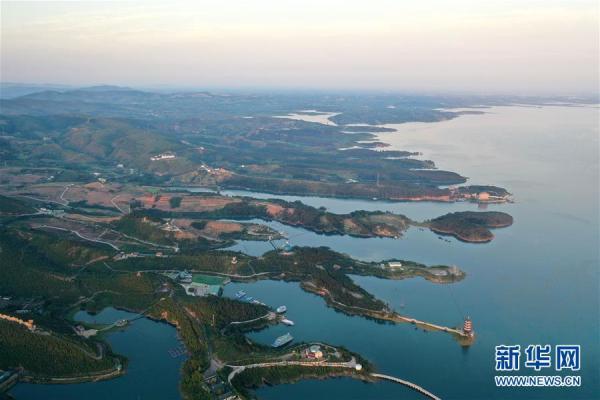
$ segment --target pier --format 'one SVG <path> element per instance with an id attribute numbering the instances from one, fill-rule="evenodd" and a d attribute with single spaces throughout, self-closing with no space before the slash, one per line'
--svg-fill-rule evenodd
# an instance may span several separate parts
<path id="1" fill-rule="evenodd" d="M 458 328 L 452 328 L 424 321 L 401 315 L 389 309 L 378 310 L 374 310 L 356 306 L 351 306 L 340 302 L 333 298 L 329 292 L 318 288 L 310 282 L 304 282 L 301 286 L 303 289 L 323 297 L 338 308 L 347 312 L 396 323 L 410 323 L 420 327 L 436 331 L 446 332 L 455 336 L 463 346 L 470 346 L 473 342 L 475 337 L 471 322 L 468 331 Z"/>
<path id="2" fill-rule="evenodd" d="M 461 337 L 467 338 L 471 336 L 470 335 L 459 329 L 447 327 L 432 323 L 415 319 L 413 318 L 402 316 L 398 314 L 394 314 L 389 317 L 383 318 L 396 322 L 405 322 L 428 328 L 434 330 L 442 331 L 455 334 Z"/>
<path id="3" fill-rule="evenodd" d="M 475 333 L 472 328 L 472 324 L 470 319 L 465 320 L 465 325 L 463 329 L 457 328 L 452 328 L 404 316 L 403 316 L 394 312 L 392 313 L 377 313 L 377 315 L 371 315 L 372 317 L 397 323 L 410 323 L 418 327 L 425 329 L 450 333 L 458 341 L 461 346 L 466 347 L 470 346 L 474 343 L 475 337 Z"/>

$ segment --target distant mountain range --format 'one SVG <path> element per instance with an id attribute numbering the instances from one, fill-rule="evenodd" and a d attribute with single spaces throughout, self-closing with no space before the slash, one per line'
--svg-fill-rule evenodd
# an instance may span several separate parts
<path id="1" fill-rule="evenodd" d="M 74 86 L 51 84 L 28 84 L 20 83 L 4 82 L 0 82 L 0 98 L 5 99 L 13 98 L 23 96 L 25 95 L 42 91 L 55 90 L 67 90 L 74 89 Z"/>

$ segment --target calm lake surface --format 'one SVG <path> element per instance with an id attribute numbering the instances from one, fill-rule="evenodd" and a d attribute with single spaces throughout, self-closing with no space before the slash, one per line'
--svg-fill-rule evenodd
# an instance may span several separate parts
<path id="1" fill-rule="evenodd" d="M 542 399 L 597 398 L 599 392 L 599 354 L 598 157 L 598 107 L 546 107 L 497 107 L 489 109 L 482 115 L 467 115 L 445 122 L 393 125 L 399 132 L 380 134 L 377 139 L 392 144 L 391 149 L 418 151 L 435 162 L 439 168 L 458 172 L 468 177 L 471 184 L 494 184 L 505 187 L 514 194 L 515 204 L 488 206 L 489 210 L 503 210 L 513 215 L 516 221 L 512 227 L 495 231 L 496 239 L 488 244 L 469 244 L 450 239 L 450 243 L 440 240 L 431 232 L 412 229 L 401 239 L 362 239 L 320 235 L 274 223 L 269 225 L 289 233 L 293 245 L 326 245 L 359 258 L 373 260 L 389 258 L 411 259 L 429 264 L 455 264 L 467 272 L 467 279 L 453 285 L 438 285 L 419 279 L 391 281 L 374 278 L 353 277 L 359 284 L 403 313 L 419 318 L 450 325 L 460 325 L 463 314 L 471 315 L 478 338 L 472 347 L 463 349 L 444 333 L 424 333 L 409 325 L 384 325 L 356 317 L 347 317 L 326 307 L 320 298 L 304 292 L 295 284 L 268 282 L 229 285 L 224 292 L 228 296 L 242 288 L 251 295 L 273 306 L 287 304 L 289 318 L 297 322 L 295 327 L 276 326 L 249 336 L 265 344 L 288 331 L 298 340 L 322 340 L 347 347 L 366 356 L 383 372 L 415 382 L 445 399 L 530 398 Z M 494 382 L 494 346 L 502 344 L 580 344 L 582 348 L 582 388 L 496 388 Z M 262 399 L 328 399 L 333 398 L 378 399 L 419 398 L 416 394 L 400 386 L 386 383 L 365 384 L 344 378 L 262 388 L 257 392 Z M 451 211 L 477 209 L 477 204 L 395 203 L 289 196 L 249 193 L 258 196 L 299 200 L 314 206 L 324 206 L 333 212 L 349 212 L 357 209 L 394 211 L 418 220 L 432 218 Z M 235 248 L 257 254 L 270 249 L 266 243 L 241 242 Z M 551 369 L 538 375 L 565 375 Z M 529 374 L 523 365 L 519 374 Z M 250 194 L 231 190 L 228 194 Z"/>
<path id="2" fill-rule="evenodd" d="M 516 218 L 513 227 L 493 231 L 497 236 L 490 244 L 469 244 L 450 239 L 446 242 L 430 232 L 411 228 L 402 239 L 361 239 L 337 236 L 326 236 L 272 222 L 274 228 L 287 232 L 293 245 L 324 245 L 365 260 L 409 259 L 429 264 L 455 264 L 468 273 L 466 279 L 453 285 L 437 285 L 418 278 L 401 282 L 353 276 L 356 282 L 406 315 L 451 326 L 460 325 L 465 314 L 471 315 L 478 338 L 473 346 L 464 350 L 447 333 L 419 331 L 409 324 L 391 325 L 343 315 L 326 306 L 322 299 L 301 290 L 297 284 L 271 281 L 226 285 L 224 296 L 231 296 L 240 289 L 274 307 L 285 303 L 295 327 L 275 326 L 248 336 L 268 345 L 279 335 L 289 332 L 299 341 L 319 340 L 347 347 L 371 360 L 380 372 L 413 381 L 445 399 L 592 399 L 600 394 L 599 371 L 599 327 L 598 116 L 598 107 L 493 107 L 481 115 L 467 115 L 441 123 L 393 125 L 400 131 L 378 135 L 378 140 L 390 143 L 393 149 L 423 152 L 423 157 L 434 160 L 438 167 L 467 175 L 471 184 L 493 184 L 505 187 L 514 194 L 515 204 L 491 205 L 487 209 L 506 211 Z M 181 359 L 171 359 L 166 351 L 177 345 L 174 328 L 141 318 L 125 330 L 108 336 L 114 351 L 130 356 L 129 374 L 121 378 L 100 383 L 65 386 L 18 385 L 13 391 L 16 399 L 176 399 Z M 581 388 L 507 389 L 494 387 L 494 346 L 502 344 L 578 344 L 582 346 Z M 423 399 L 419 394 L 399 385 L 385 382 L 367 384 L 347 378 L 342 378 L 261 388 L 256 392 L 261 399 Z M 394 211 L 422 221 L 457 210 L 478 210 L 476 203 L 396 203 L 275 195 L 228 190 L 227 194 L 296 200 L 342 214 L 361 209 Z M 240 242 L 233 248 L 253 254 L 261 254 L 271 246 L 262 242 Z M 110 322 L 126 315 L 111 309 Z M 541 371 L 540 375 L 565 375 L 554 370 Z M 519 375 L 528 373 L 522 366 Z"/>
<path id="3" fill-rule="evenodd" d="M 180 370 L 184 357 L 174 358 L 169 356 L 168 350 L 179 346 L 175 328 L 167 324 L 143 318 L 132 322 L 124 330 L 108 333 L 107 340 L 112 348 L 113 352 L 127 356 L 129 360 L 126 374 L 119 378 L 100 382 L 65 385 L 47 385 L 19 384 L 10 391 L 17 400 L 104 400 L 127 399 L 137 400 L 152 399 L 180 399 L 178 387 L 181 376 Z M 75 316 L 75 320 L 103 324 L 109 324 L 121 319 L 129 319 L 138 315 L 108 307 L 94 316 L 80 310 Z"/>

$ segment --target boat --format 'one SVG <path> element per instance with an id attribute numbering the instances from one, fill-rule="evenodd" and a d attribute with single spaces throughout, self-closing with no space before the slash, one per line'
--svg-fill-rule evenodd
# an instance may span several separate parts
<path id="1" fill-rule="evenodd" d="M 239 291 L 235 294 L 235 297 L 239 299 L 245 296 L 246 294 L 246 292 L 245 292 L 241 290 Z"/>
<path id="2" fill-rule="evenodd" d="M 273 342 L 272 347 L 277 348 L 285 345 L 292 341 L 294 338 L 289 332 L 279 337 Z"/>
<path id="3" fill-rule="evenodd" d="M 250 302 L 251 302 L 255 299 L 253 297 L 249 296 L 247 297 L 246 297 L 245 301 Z"/>
<path id="4" fill-rule="evenodd" d="M 280 313 L 285 313 L 287 311 L 287 307 L 284 305 L 280 306 L 276 309 L 276 312 L 282 314 Z"/>
<path id="5" fill-rule="evenodd" d="M 294 326 L 294 322 L 293 321 L 286 318 L 285 318 L 281 320 L 282 323 L 289 326 Z"/>

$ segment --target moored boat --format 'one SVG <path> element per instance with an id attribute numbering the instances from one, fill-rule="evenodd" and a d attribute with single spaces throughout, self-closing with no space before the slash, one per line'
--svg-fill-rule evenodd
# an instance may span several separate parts
<path id="1" fill-rule="evenodd" d="M 272 347 L 273 347 L 277 348 L 285 345 L 292 341 L 294 338 L 289 332 L 279 337 L 273 342 Z"/>

